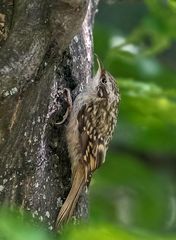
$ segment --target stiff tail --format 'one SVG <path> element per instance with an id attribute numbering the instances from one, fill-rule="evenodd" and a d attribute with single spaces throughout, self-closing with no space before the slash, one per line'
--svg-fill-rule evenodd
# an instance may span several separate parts
<path id="1" fill-rule="evenodd" d="M 74 174 L 72 182 L 72 186 L 70 191 L 58 215 L 56 222 L 56 229 L 60 229 L 58 228 L 63 224 L 68 222 L 72 215 L 79 197 L 85 185 L 85 173 L 81 165 L 78 165 L 78 166 L 75 171 Z"/>

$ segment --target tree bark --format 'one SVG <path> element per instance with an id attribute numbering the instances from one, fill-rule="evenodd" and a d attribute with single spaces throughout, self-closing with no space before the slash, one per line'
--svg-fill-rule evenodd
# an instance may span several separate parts
<path id="1" fill-rule="evenodd" d="M 53 229 L 58 212 L 70 189 L 70 181 L 71 173 L 66 141 L 65 136 L 65 129 L 67 122 L 61 125 L 55 123 L 62 120 L 68 107 L 65 95 L 63 89 L 67 88 L 71 89 L 73 100 L 83 86 L 91 80 L 92 52 L 92 29 L 94 16 L 98 2 L 98 0 L 55 0 L 51 1 L 43 0 L 0 0 L 0 14 L 5 16 L 4 26 L 5 32 L 1 31 L 0 54 L 0 199 L 1 205 L 13 206 L 30 211 L 34 216 L 48 224 L 50 229 Z M 78 202 L 75 214 L 76 218 L 87 217 L 87 199 L 84 194 Z M 0 20 L 2 22 L 3 17 Z"/>

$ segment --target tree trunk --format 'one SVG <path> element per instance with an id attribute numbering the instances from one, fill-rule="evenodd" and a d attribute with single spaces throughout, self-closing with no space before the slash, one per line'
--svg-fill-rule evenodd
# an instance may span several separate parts
<path id="1" fill-rule="evenodd" d="M 92 54 L 92 30 L 93 20 L 98 0 L 55 0 L 51 1 L 43 0 L 0 0 L 0 98 L 0 199 L 1 205 L 13 206 L 30 211 L 34 216 L 47 223 L 52 230 L 60 208 L 64 201 L 70 189 L 70 181 L 71 173 L 65 136 L 65 129 L 67 122 L 61 125 L 57 125 L 63 118 L 68 106 L 65 94 L 63 90 L 68 87 L 71 90 L 73 99 L 81 89 L 91 78 Z M 76 218 L 86 217 L 87 213 L 87 200 L 85 195 L 80 198 L 75 213 Z"/>

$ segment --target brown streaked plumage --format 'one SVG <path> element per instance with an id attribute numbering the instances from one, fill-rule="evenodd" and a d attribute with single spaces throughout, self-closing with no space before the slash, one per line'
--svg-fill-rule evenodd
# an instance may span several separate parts
<path id="1" fill-rule="evenodd" d="M 68 148 L 72 169 L 72 187 L 58 215 L 56 222 L 56 228 L 58 229 L 62 223 L 67 223 L 73 214 L 76 204 L 81 193 L 90 182 L 92 174 L 105 160 L 107 148 L 116 124 L 116 117 L 118 109 L 119 98 L 119 93 L 113 78 L 107 71 L 101 67 L 98 60 L 99 68 L 94 78 L 76 98 L 73 104 L 73 108 L 71 112 L 67 129 L 67 140 Z"/>

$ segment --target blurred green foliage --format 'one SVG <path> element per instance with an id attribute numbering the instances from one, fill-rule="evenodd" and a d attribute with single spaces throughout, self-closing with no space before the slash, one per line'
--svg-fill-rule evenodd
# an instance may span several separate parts
<path id="1" fill-rule="evenodd" d="M 107 5 L 106 2 L 100 1 L 100 7 L 95 24 L 94 35 L 95 51 L 108 69 L 116 79 L 120 89 L 121 99 L 117 128 L 105 164 L 97 173 L 91 184 L 90 205 L 90 224 L 71 227 L 65 230 L 63 235 L 58 237 L 43 231 L 42 227 L 35 227 L 22 222 L 18 215 L 0 211 L 0 240 L 17 240 L 24 239 L 28 240 L 67 239 L 76 240 L 83 239 L 122 240 L 163 240 L 176 239 L 176 191 L 175 187 L 176 131 L 176 32 L 176 0 L 146 0 L 144 1 L 116 1 L 111 5 Z"/>
<path id="2" fill-rule="evenodd" d="M 11 211 L 7 209 L 1 209 L 0 212 L 0 240 L 45 240 L 50 239 L 48 233 L 38 224 L 35 226 L 30 223 L 31 221 L 29 216 L 21 215 L 20 215 L 18 211 L 12 210 L 14 211 Z"/>
<path id="3" fill-rule="evenodd" d="M 110 225 L 105 225 L 101 224 L 100 226 L 96 225 L 89 225 L 78 227 L 74 229 L 73 229 L 63 236 L 63 239 L 69 240 L 71 239 L 78 240 L 82 240 L 83 238 L 86 240 L 91 240 L 89 239 L 98 240 L 100 239 L 105 240 L 117 240 L 115 239 L 124 240 L 169 240 L 173 240 L 176 238 L 172 235 L 167 235 L 163 236 L 159 235 L 135 230 L 131 231 L 123 230 L 125 229 L 117 227 Z"/>
<path id="4" fill-rule="evenodd" d="M 107 5 L 105 2 L 100 4 L 100 12 L 96 21 L 94 34 L 95 44 L 95 51 L 102 60 L 105 66 L 112 74 L 117 79 L 117 83 L 120 89 L 121 97 L 117 129 L 110 148 L 105 165 L 96 174 L 94 181 L 92 185 L 90 199 L 91 204 L 90 208 L 91 212 L 90 217 L 91 222 L 105 222 L 113 225 L 125 227 L 126 231 L 133 230 L 137 228 L 143 231 L 147 230 L 163 234 L 167 232 L 175 232 L 176 220 L 176 191 L 175 187 L 176 131 L 176 35 L 175 27 L 176 25 L 176 1 L 148 0 L 143 1 L 116 1 L 111 5 Z M 122 238 L 119 232 L 119 239 L 124 239 Z M 173 238 L 176 239 L 176 232 Z M 152 236 L 151 239 L 158 239 Z"/>
<path id="5" fill-rule="evenodd" d="M 29 224 L 33 220 L 28 216 L 23 217 L 18 213 L 13 211 L 13 213 L 6 209 L 0 211 L 0 240 L 55 240 L 59 239 L 68 240 L 79 240 L 83 239 L 83 235 L 85 240 L 91 240 L 89 239 L 100 240 L 98 239 L 107 240 L 119 239 L 124 240 L 141 240 L 139 239 L 148 240 L 171 240 L 176 238 L 171 234 L 166 234 L 163 236 L 156 234 L 151 233 L 144 231 L 140 231 L 136 229 L 132 231 L 126 231 L 125 229 L 118 227 L 118 228 L 112 225 L 106 224 L 83 225 L 77 226 L 67 227 L 63 233 L 57 235 L 47 231 L 38 224 Z"/>
<path id="6" fill-rule="evenodd" d="M 106 166 L 101 170 L 96 178 L 96 189 L 92 188 L 92 215 L 92 219 L 96 221 L 100 221 L 103 219 L 108 222 L 114 222 L 118 220 L 118 215 L 123 223 L 135 227 L 146 227 L 153 229 L 157 229 L 161 226 L 164 226 L 165 220 L 164 220 L 167 216 L 168 206 L 164 203 L 168 202 L 166 179 L 145 166 L 144 164 L 130 155 L 124 154 L 111 154 L 108 155 Z M 157 201 L 158 199 L 162 199 L 162 201 Z"/>

